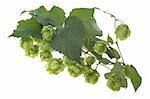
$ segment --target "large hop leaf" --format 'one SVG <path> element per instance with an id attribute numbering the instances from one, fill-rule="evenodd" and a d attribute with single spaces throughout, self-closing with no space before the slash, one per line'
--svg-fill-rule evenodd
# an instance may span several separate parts
<path id="1" fill-rule="evenodd" d="M 92 41 L 95 36 L 102 36 L 102 32 L 99 28 L 96 22 L 96 19 L 95 21 L 93 14 L 94 16 L 94 9 L 92 8 L 93 9 L 87 8 L 76 8 L 78 9 L 73 9 L 71 13 L 70 12 L 70 16 L 76 16 L 77 17 L 82 21 L 87 32 L 87 34 L 85 40 L 85 45 L 89 51 L 90 50 L 91 50 L 93 46 Z"/>
<path id="2" fill-rule="evenodd" d="M 73 9 L 71 13 L 70 12 L 70 16 L 75 16 L 79 18 L 80 18 L 80 19 L 83 23 L 87 31 L 89 36 L 92 37 L 97 35 L 102 36 L 102 31 L 101 31 L 96 23 L 96 22 L 93 16 L 94 12 L 94 11 L 93 7 L 92 9 L 86 8 L 76 8 L 78 9 Z"/>
<path id="3" fill-rule="evenodd" d="M 12 35 L 9 36 L 19 37 L 28 38 L 31 36 L 38 38 L 41 37 L 41 31 L 42 27 L 40 23 L 34 18 L 30 18 L 32 19 L 23 20 L 19 21 L 18 24 L 16 31 L 15 29 Z"/>
<path id="4" fill-rule="evenodd" d="M 58 27 L 57 32 L 56 34 L 52 40 L 52 47 L 56 50 L 62 53 L 69 58 L 78 62 L 80 61 L 81 48 L 83 44 L 83 39 L 85 38 L 86 32 L 86 31 L 83 24 L 82 25 L 82 21 L 76 17 L 74 16 L 70 16 L 67 20 L 66 18 L 65 26 L 61 28 L 59 28 Z"/>
<path id="5" fill-rule="evenodd" d="M 123 41 L 123 40 L 127 39 L 130 35 L 131 32 L 128 26 L 129 25 L 123 24 L 122 24 L 118 26 L 115 32 L 115 33 L 117 37 L 118 38 Z"/>
<path id="6" fill-rule="evenodd" d="M 48 25 L 49 24 L 54 26 L 57 27 L 62 25 L 65 19 L 65 14 L 63 10 L 61 8 L 54 6 L 53 7 L 50 11 L 47 11 L 44 6 L 39 7 L 38 9 L 30 11 L 30 14 L 34 17 L 43 25 Z"/>
<path id="7" fill-rule="evenodd" d="M 125 69 L 126 67 L 126 69 L 125 70 L 126 72 L 127 78 L 128 76 L 131 80 L 133 86 L 136 92 L 137 90 L 141 84 L 142 80 L 141 76 L 140 76 L 135 68 L 131 65 L 126 65 Z"/>

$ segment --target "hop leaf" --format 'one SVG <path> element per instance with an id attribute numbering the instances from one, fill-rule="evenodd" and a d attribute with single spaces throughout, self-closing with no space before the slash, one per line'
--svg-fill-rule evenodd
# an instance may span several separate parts
<path id="1" fill-rule="evenodd" d="M 84 43 L 84 41 L 83 43 L 85 37 L 87 33 L 83 24 L 81 20 L 74 16 L 70 16 L 66 19 L 65 24 L 62 28 L 58 28 L 55 36 L 53 37 L 52 41 L 51 45 L 52 43 L 52 48 L 57 51 L 58 51 L 73 60 L 74 60 L 79 63 L 80 62 L 81 48 Z"/>
<path id="2" fill-rule="evenodd" d="M 111 59 L 114 58 L 119 59 L 120 57 L 120 56 L 117 50 L 111 47 L 109 47 L 106 52 L 106 53 Z"/>
<path id="3" fill-rule="evenodd" d="M 60 8 L 55 6 L 54 5 L 50 11 L 46 11 L 48 10 L 43 6 L 42 6 L 37 9 L 30 11 L 30 15 L 33 15 L 31 16 L 38 20 L 38 22 L 39 22 L 43 25 L 45 26 L 46 25 L 50 24 L 56 27 L 61 26 L 63 23 L 65 19 L 65 14 L 63 10 Z"/>
<path id="4" fill-rule="evenodd" d="M 13 34 L 9 36 L 12 37 L 10 36 L 16 37 L 29 38 L 31 36 L 37 38 L 41 38 L 41 31 L 42 25 L 34 18 L 30 18 L 32 19 L 23 20 L 19 21 L 18 24 L 17 29 L 13 31 Z"/>
<path id="5" fill-rule="evenodd" d="M 115 33 L 117 37 L 118 38 L 122 41 L 128 38 L 129 37 L 131 32 L 128 26 L 129 25 L 124 24 L 122 24 L 118 26 L 115 32 Z"/>
<path id="6" fill-rule="evenodd" d="M 137 90 L 141 84 L 142 83 L 142 79 L 141 76 L 140 76 L 135 68 L 136 67 L 134 67 L 131 65 L 125 65 L 125 72 L 127 77 L 130 78 L 130 79 L 135 90 L 136 92 Z"/>
<path id="7" fill-rule="evenodd" d="M 64 69 L 64 64 L 61 63 L 63 62 L 59 59 L 55 59 L 55 58 L 51 60 L 46 66 L 46 68 L 50 75 L 51 74 L 56 74 L 56 75 L 63 71 Z"/>
<path id="8" fill-rule="evenodd" d="M 107 40 L 109 43 L 113 44 L 113 40 L 108 34 Z"/>

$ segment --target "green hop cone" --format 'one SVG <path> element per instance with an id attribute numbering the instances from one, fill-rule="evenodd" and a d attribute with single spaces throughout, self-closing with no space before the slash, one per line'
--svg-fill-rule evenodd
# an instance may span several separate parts
<path id="1" fill-rule="evenodd" d="M 81 65 L 85 65 L 85 60 L 84 62 L 85 59 L 81 57 L 80 59 L 80 63 Z"/>
<path id="2" fill-rule="evenodd" d="M 82 65 L 78 64 L 74 64 L 76 65 L 68 65 L 67 68 L 68 66 L 68 71 L 71 76 L 73 77 L 77 77 L 81 75 L 82 73 Z"/>
<path id="3" fill-rule="evenodd" d="M 39 52 L 38 46 L 34 45 L 33 44 L 32 48 L 26 49 L 25 52 L 26 56 L 28 56 L 32 58 L 39 56 L 38 55 L 38 50 Z"/>
<path id="4" fill-rule="evenodd" d="M 121 87 L 121 81 L 118 75 L 113 74 L 108 78 L 107 85 L 108 87 L 114 91 L 119 91 Z"/>
<path id="5" fill-rule="evenodd" d="M 129 25 L 123 24 L 122 24 L 118 26 L 115 32 L 115 33 L 117 37 L 118 38 L 122 41 L 126 39 L 130 36 L 131 32 L 128 26 Z"/>
<path id="6" fill-rule="evenodd" d="M 43 40 L 50 41 L 52 39 L 54 31 L 53 27 L 50 25 L 46 26 L 45 25 L 42 29 L 41 33 L 42 33 Z"/>
<path id="7" fill-rule="evenodd" d="M 95 58 L 92 56 L 88 56 L 86 59 L 86 61 L 87 65 L 91 65 L 95 62 Z"/>
<path id="8" fill-rule="evenodd" d="M 38 56 L 38 52 L 39 50 L 38 46 L 34 45 L 33 44 L 33 39 L 29 38 L 22 38 L 20 41 L 20 45 L 25 51 L 25 55 L 30 57 L 33 58 L 37 56 Z"/>
<path id="9" fill-rule="evenodd" d="M 101 41 L 97 41 L 95 45 L 94 44 L 94 48 L 95 52 L 96 52 L 101 55 L 102 54 L 107 51 L 107 46 L 106 42 Z"/>
<path id="10" fill-rule="evenodd" d="M 29 49 L 33 47 L 33 40 L 28 38 L 24 39 L 22 38 L 20 41 L 20 47 L 24 49 L 25 50 Z"/>
<path id="11" fill-rule="evenodd" d="M 88 73 L 85 75 L 85 81 L 88 83 L 92 84 L 96 84 L 98 80 L 100 75 L 99 74 L 97 71 L 93 71 Z"/>
<path id="12" fill-rule="evenodd" d="M 71 76 L 73 77 L 77 77 L 82 74 L 82 65 L 77 63 L 74 61 L 73 61 L 67 57 L 65 55 L 63 59 L 65 66 L 67 66 L 68 67 L 68 71 Z M 81 61 L 82 63 L 82 59 L 81 57 Z"/>
<path id="13" fill-rule="evenodd" d="M 64 56 L 63 59 L 65 65 L 72 65 L 76 63 L 70 59 L 66 56 Z"/>
<path id="14" fill-rule="evenodd" d="M 49 63 L 48 61 L 48 65 L 47 63 L 46 68 L 49 74 L 55 74 L 56 75 L 63 71 L 65 66 L 64 65 L 60 59 L 52 59 L 52 61 L 51 59 Z"/>
<path id="15" fill-rule="evenodd" d="M 51 60 L 52 58 L 52 56 L 50 52 L 48 51 L 42 51 L 44 52 L 40 52 L 40 57 L 41 61 L 46 61 L 47 62 Z"/>
<path id="16" fill-rule="evenodd" d="M 50 42 L 46 41 L 41 41 L 38 45 L 40 50 L 45 51 L 51 51 L 51 49 Z"/>

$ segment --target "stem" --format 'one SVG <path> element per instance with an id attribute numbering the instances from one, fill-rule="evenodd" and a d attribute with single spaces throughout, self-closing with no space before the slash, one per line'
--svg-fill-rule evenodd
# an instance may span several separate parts
<path id="1" fill-rule="evenodd" d="M 111 69 L 105 65 L 101 64 L 100 65 L 106 68 L 111 71 Z"/>
<path id="2" fill-rule="evenodd" d="M 111 17 L 115 19 L 114 22 L 114 27 L 116 31 L 116 24 L 117 22 L 121 22 L 123 24 L 125 23 L 121 20 L 116 18 L 116 16 L 106 11 L 99 9 L 101 8 L 93 7 L 96 9 L 101 11 L 106 14 L 110 15 Z M 120 54 L 121 58 L 124 64 L 124 59 L 119 46 L 117 36 L 116 39 L 116 44 Z"/>
<path id="3" fill-rule="evenodd" d="M 97 7 L 94 7 L 94 9 L 96 9 L 106 14 L 110 15 L 110 17 L 114 18 L 114 27 L 116 31 L 116 26 L 117 22 L 121 22 L 123 24 L 125 23 L 121 20 L 117 18 L 116 17 L 116 16 L 108 12 Z M 125 64 L 124 59 L 119 46 L 117 36 L 116 39 L 116 44 L 119 52 L 122 60 L 124 65 L 124 62 Z M 109 67 L 106 67 L 106 66 L 101 64 L 101 65 L 107 68 Z M 109 69 L 111 70 L 110 67 Z M 92 54 L 93 54 L 93 53 L 92 52 Z"/>
<path id="4" fill-rule="evenodd" d="M 98 67 L 98 65 L 101 63 L 97 63 L 95 69 L 96 71 Z"/>
<path id="5" fill-rule="evenodd" d="M 116 45 L 120 54 L 121 58 L 123 62 L 123 65 L 125 63 L 124 59 L 119 46 L 117 36 L 116 37 Z M 114 24 L 115 31 L 117 27 L 116 26 L 116 22 L 121 20 L 115 19 Z M 123 23 L 122 20 L 121 22 Z"/>
<path id="6" fill-rule="evenodd" d="M 103 12 L 104 13 L 109 15 L 114 18 L 117 18 L 112 14 L 99 8 L 97 7 L 95 7 L 93 8 Z"/>
<path id="7" fill-rule="evenodd" d="M 111 71 L 111 69 L 105 65 L 104 64 L 100 64 L 100 62 L 96 64 L 95 70 L 97 70 L 98 66 L 100 65 Z"/>
<path id="8" fill-rule="evenodd" d="M 97 7 L 94 7 L 94 9 L 96 9 L 104 13 L 109 15 L 113 18 L 115 19 L 115 24 L 118 20 L 118 22 L 125 23 L 121 20 L 116 18 L 116 16 L 108 12 Z"/>
<path id="9" fill-rule="evenodd" d="M 122 60 L 124 65 L 125 62 L 124 59 L 119 46 L 118 41 L 116 38 L 116 44 L 119 52 Z"/>

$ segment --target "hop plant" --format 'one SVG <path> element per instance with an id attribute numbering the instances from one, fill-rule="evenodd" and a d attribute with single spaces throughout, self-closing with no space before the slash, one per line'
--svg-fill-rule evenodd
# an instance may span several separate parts
<path id="1" fill-rule="evenodd" d="M 46 70 L 47 70 L 49 74 L 56 74 L 56 75 L 63 71 L 65 66 L 64 65 L 60 59 L 55 59 L 55 58 L 51 60 L 50 60 L 46 66 Z"/>
<path id="2" fill-rule="evenodd" d="M 48 26 L 44 26 L 41 31 L 43 40 L 50 41 L 52 39 L 54 31 L 53 27 L 50 25 L 46 25 Z"/>
<path id="3" fill-rule="evenodd" d="M 25 51 L 25 55 L 33 58 L 39 55 L 41 60 L 46 62 L 46 70 L 51 74 L 58 74 L 63 71 L 65 67 L 68 69 L 69 74 L 73 77 L 77 77 L 83 74 L 87 83 L 94 84 L 98 81 L 100 75 L 97 67 L 100 65 L 111 71 L 105 74 L 105 78 L 107 79 L 107 86 L 114 91 L 118 91 L 122 88 L 127 88 L 128 84 L 127 82 L 127 78 L 130 79 L 133 86 L 136 92 L 140 85 L 141 85 L 142 79 L 135 68 L 131 65 L 127 65 L 124 60 L 119 46 L 118 40 L 123 41 L 129 37 L 131 32 L 128 25 L 110 13 L 105 11 L 102 11 L 104 13 L 111 16 L 114 20 L 115 29 L 114 34 L 117 37 L 114 39 L 108 33 L 107 40 L 102 39 L 103 34 L 102 30 L 98 27 L 97 23 L 94 17 L 94 10 L 101 10 L 98 8 L 76 8 L 71 11 L 68 17 L 65 16 L 65 12 L 60 7 L 54 6 L 51 10 L 47 10 L 43 5 L 37 9 L 29 11 L 31 18 L 29 19 L 19 21 L 17 27 L 10 36 L 21 38 L 20 45 Z M 61 53 L 59 59 L 52 56 L 56 52 Z M 107 65 L 112 65 L 114 68 L 107 67 Z M 95 68 L 94 63 L 98 63 Z M 116 46 L 116 49 L 112 46 Z M 115 24 L 118 22 L 120 24 Z"/>

